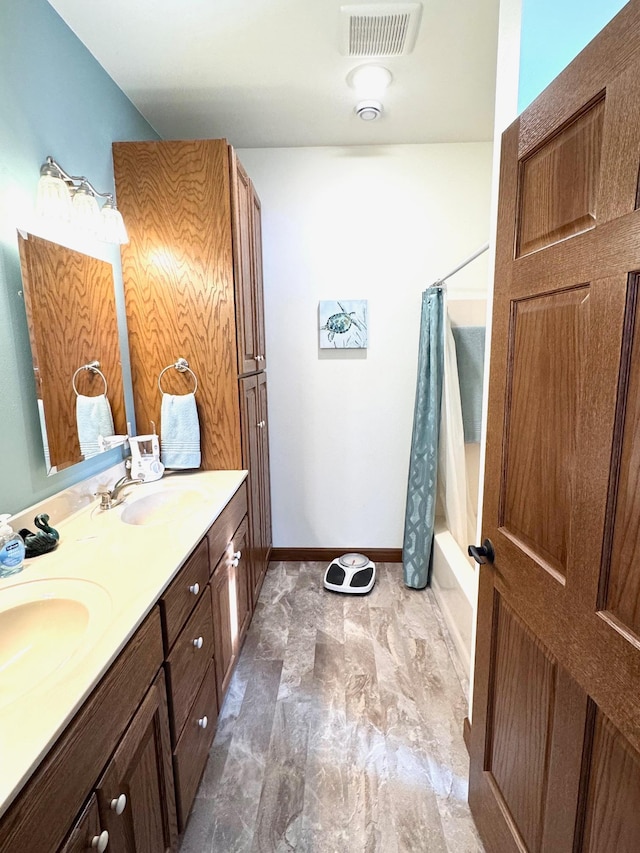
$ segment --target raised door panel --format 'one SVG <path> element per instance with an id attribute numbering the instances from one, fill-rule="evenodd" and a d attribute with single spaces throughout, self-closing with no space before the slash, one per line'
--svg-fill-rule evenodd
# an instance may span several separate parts
<path id="1" fill-rule="evenodd" d="M 520 542 L 545 568 L 564 577 L 566 573 L 569 544 L 568 538 L 577 485 L 577 447 L 580 405 L 583 383 L 589 316 L 589 287 L 583 286 L 514 301 L 511 308 L 509 373 L 507 379 L 507 392 L 509 403 L 499 525 L 504 532 Z"/>
<path id="2" fill-rule="evenodd" d="M 97 786 L 97 793 L 102 823 L 109 833 L 111 849 L 120 853 L 173 853 L 177 843 L 177 823 L 164 675 L 161 671 L 143 701 Z"/>
<path id="3" fill-rule="evenodd" d="M 555 664 L 521 620 L 505 604 L 497 607 L 494 674 L 491 702 L 492 716 L 489 726 L 490 749 L 486 769 L 492 776 L 505 808 L 509 813 L 525 843 L 527 850 L 537 851 L 541 849 L 544 809 L 548 782 L 547 773 L 550 744 L 549 740 L 548 721 L 553 718 L 555 694 L 554 686 L 556 677 Z"/>
<path id="4" fill-rule="evenodd" d="M 248 470 L 248 546 L 252 580 L 252 606 L 255 607 L 262 575 L 263 556 L 262 541 L 263 536 L 262 521 L 262 512 L 263 500 L 260 459 L 262 455 L 261 451 L 260 404 L 258 393 L 258 381 L 261 374 L 240 379 L 240 394 L 242 417 L 243 463 Z"/>
<path id="5" fill-rule="evenodd" d="M 607 533 L 602 575 L 603 593 L 601 597 L 603 607 L 626 629 L 632 633 L 636 643 L 640 644 L 640 386 L 640 313 L 637 309 L 639 274 L 635 273 L 629 280 L 622 364 L 616 417 L 614 453 L 612 459 L 612 492 Z"/>
<path id="6" fill-rule="evenodd" d="M 260 368 L 256 360 L 258 343 L 255 336 L 255 289 L 252 236 L 252 219 L 253 207 L 251 182 L 234 152 L 230 147 L 230 160 L 232 191 L 234 272 L 235 280 L 237 349 L 239 374 L 251 373 Z"/>
<path id="7" fill-rule="evenodd" d="M 267 378 L 265 373 L 258 375 L 257 391 L 258 395 L 259 424 L 263 425 L 259 428 L 259 454 L 261 507 L 260 505 L 261 528 L 260 550 L 261 568 L 262 577 L 266 573 L 272 544 L 271 492 L 270 487 L 269 427 L 267 392 Z"/>
<path id="8" fill-rule="evenodd" d="M 264 305 L 263 272 L 261 203 L 252 184 L 252 218 L 253 254 L 254 304 L 254 322 L 256 346 L 259 359 L 259 368 L 262 370 L 266 369 L 266 347 Z"/>
<path id="9" fill-rule="evenodd" d="M 640 840 L 640 755 L 605 716 L 596 711 L 592 751 L 590 756 L 589 779 L 586 788 L 585 828 L 579 853 L 627 853 L 636 853 Z"/>
<path id="10" fill-rule="evenodd" d="M 145 432 L 150 420 L 160 425 L 161 396 L 156 385 L 161 371 L 184 356 L 198 379 L 197 401 L 201 439 L 202 465 L 204 469 L 234 469 L 240 466 L 240 431 L 236 381 L 238 372 L 233 264 L 231 197 L 228 145 L 224 139 L 179 141 L 114 143 L 113 152 L 118 204 L 127 226 L 131 243 L 121 248 L 136 416 L 139 429 Z M 161 377 L 164 392 L 181 395 L 194 389 L 191 376 L 171 369 Z"/>

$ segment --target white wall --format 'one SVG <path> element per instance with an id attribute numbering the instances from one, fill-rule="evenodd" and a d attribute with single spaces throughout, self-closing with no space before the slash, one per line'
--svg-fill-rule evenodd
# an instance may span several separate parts
<path id="1" fill-rule="evenodd" d="M 426 286 L 447 273 L 488 239 L 491 180 L 491 143 L 483 143 L 346 148 L 246 149 L 238 153 L 262 200 L 274 547 L 396 548 L 401 546 L 414 400 L 421 292 Z M 369 346 L 367 350 L 318 350 L 317 305 L 319 299 L 369 299 Z M 450 280 L 449 296 L 471 297 L 487 290 L 486 254 Z"/>

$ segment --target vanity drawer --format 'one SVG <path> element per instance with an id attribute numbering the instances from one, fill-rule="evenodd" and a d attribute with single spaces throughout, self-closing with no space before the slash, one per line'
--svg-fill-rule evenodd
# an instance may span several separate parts
<path id="1" fill-rule="evenodd" d="M 203 589 L 203 597 L 186 624 L 175 643 L 166 663 L 166 668 L 168 679 L 170 703 L 170 718 L 174 742 L 178 739 L 213 654 L 214 647 L 210 592 L 208 585 Z"/>
<path id="2" fill-rule="evenodd" d="M 216 567 L 239 526 L 247 512 L 247 492 L 246 481 L 244 481 L 236 493 L 207 533 L 209 544 L 209 555 L 211 571 Z"/>
<path id="3" fill-rule="evenodd" d="M 209 554 L 206 536 L 199 544 L 171 584 L 167 589 L 160 600 L 165 644 L 165 652 L 169 652 L 189 615 L 198 601 L 203 598 L 205 588 L 209 579 Z"/>
<path id="4" fill-rule="evenodd" d="M 205 766 L 208 758 L 209 750 L 215 734 L 218 709 L 214 663 L 211 661 L 200 690 L 194 702 L 186 724 L 174 752 L 174 766 L 176 786 L 176 795 L 179 829 L 183 831 Z M 206 726 L 203 726 L 206 717 Z"/>

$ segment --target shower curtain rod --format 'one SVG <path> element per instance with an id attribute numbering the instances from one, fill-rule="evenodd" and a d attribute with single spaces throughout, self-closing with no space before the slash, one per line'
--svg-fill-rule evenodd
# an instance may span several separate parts
<path id="1" fill-rule="evenodd" d="M 445 276 L 437 280 L 437 284 L 443 283 L 449 278 L 461 270 L 483 253 L 489 249 L 489 243 L 487 242 L 454 269 Z"/>

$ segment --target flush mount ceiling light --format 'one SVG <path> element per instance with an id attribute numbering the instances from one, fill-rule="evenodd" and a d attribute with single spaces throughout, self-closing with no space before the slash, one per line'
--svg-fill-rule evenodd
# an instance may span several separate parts
<path id="1" fill-rule="evenodd" d="M 371 100 L 363 100 L 356 105 L 355 110 L 356 115 L 361 119 L 365 121 L 372 121 L 380 117 L 383 111 L 383 106 L 379 101 Z"/>
<path id="2" fill-rule="evenodd" d="M 49 155 L 41 168 L 37 192 L 36 211 L 39 216 L 52 220 L 70 222 L 106 242 L 124 244 L 129 242 L 127 232 L 121 214 L 117 209 L 112 193 L 100 193 L 85 176 L 71 176 Z M 98 198 L 104 198 L 105 202 L 101 210 L 98 203 Z"/>
<path id="3" fill-rule="evenodd" d="M 383 112 L 382 99 L 387 88 L 392 80 L 391 72 L 382 65 L 368 64 L 353 69 L 347 77 L 348 84 L 354 89 L 359 100 L 355 108 L 356 115 L 363 120 L 370 121 L 377 119 Z"/>

